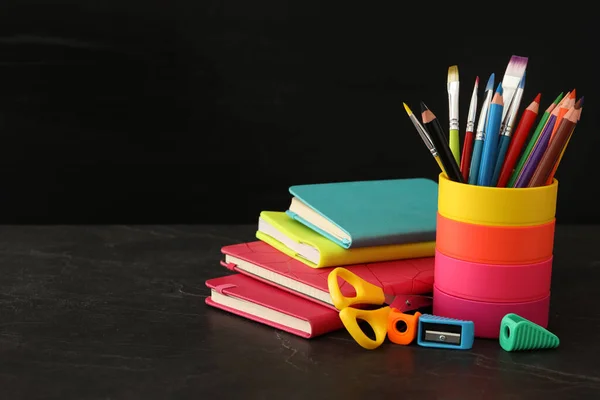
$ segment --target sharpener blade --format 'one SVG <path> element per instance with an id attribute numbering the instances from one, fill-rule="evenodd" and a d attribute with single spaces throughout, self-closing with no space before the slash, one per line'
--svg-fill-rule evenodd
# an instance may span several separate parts
<path id="1" fill-rule="evenodd" d="M 456 333 L 440 331 L 430 330 L 425 330 L 425 335 L 424 340 L 432 342 L 437 342 L 455 344 L 460 344 L 461 336 L 460 334 Z"/>

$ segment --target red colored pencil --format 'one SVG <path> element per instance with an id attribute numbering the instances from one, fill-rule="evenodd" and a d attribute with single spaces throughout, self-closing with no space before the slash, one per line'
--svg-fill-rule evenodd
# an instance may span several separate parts
<path id="1" fill-rule="evenodd" d="M 522 148 L 537 117 L 539 110 L 541 96 L 541 92 L 524 111 L 518 124 L 508 148 L 507 154 L 498 180 L 497 187 L 506 187 L 522 149 Z"/>
<path id="2" fill-rule="evenodd" d="M 474 137 L 475 123 L 477 104 L 477 97 L 479 77 L 476 77 L 475 83 L 471 99 L 467 122 L 466 129 L 461 158 L 460 169 L 466 183 L 468 180 L 470 168 L 472 152 L 474 143 Z"/>

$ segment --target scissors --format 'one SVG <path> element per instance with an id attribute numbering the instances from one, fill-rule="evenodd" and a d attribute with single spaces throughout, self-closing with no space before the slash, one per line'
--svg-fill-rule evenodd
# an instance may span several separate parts
<path id="1" fill-rule="evenodd" d="M 418 327 L 418 318 L 421 314 L 417 312 L 413 315 L 404 313 L 405 311 L 416 310 L 431 305 L 433 297 L 421 295 L 386 295 L 382 288 L 368 282 L 345 268 L 339 267 L 331 271 L 328 276 L 328 288 L 334 305 L 340 312 L 340 318 L 348 332 L 359 345 L 366 349 L 371 350 L 380 346 L 388 335 L 392 342 L 406 345 L 414 340 Z M 356 293 L 355 297 L 346 297 L 342 294 L 339 284 L 338 278 L 344 280 L 354 288 Z M 359 320 L 363 320 L 369 324 L 375 333 L 374 341 L 364 333 L 358 324 Z M 362 305 L 383 306 L 374 310 L 368 309 L 354 308 L 354 306 Z M 407 329 L 398 328 L 398 323 L 404 325 Z"/>

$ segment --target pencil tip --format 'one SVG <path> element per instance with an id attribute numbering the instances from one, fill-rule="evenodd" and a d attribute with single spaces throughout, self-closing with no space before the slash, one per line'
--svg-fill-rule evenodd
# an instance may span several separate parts
<path id="1" fill-rule="evenodd" d="M 571 99 L 575 99 L 576 97 L 576 90 L 575 88 L 570 92 L 569 97 Z"/>
<path id="2" fill-rule="evenodd" d="M 503 90 L 502 83 L 501 81 L 498 85 L 496 92 L 501 95 L 503 95 Z"/>
<path id="3" fill-rule="evenodd" d="M 424 112 L 428 110 L 428 108 L 424 102 L 422 100 L 420 103 L 422 113 L 423 112 Z"/>
<path id="4" fill-rule="evenodd" d="M 410 116 L 412 113 L 411 109 L 409 108 L 407 104 L 403 102 L 403 105 L 408 115 Z"/>
<path id="5" fill-rule="evenodd" d="M 538 93 L 534 100 L 534 102 L 539 103 L 541 102 L 541 93 Z"/>
<path id="6" fill-rule="evenodd" d="M 560 102 L 563 97 L 564 93 L 562 91 L 556 98 L 553 103 L 555 105 L 556 105 Z"/>
<path id="7" fill-rule="evenodd" d="M 575 107 L 577 109 L 578 109 L 582 108 L 584 101 L 584 96 L 583 96 L 576 102 Z"/>

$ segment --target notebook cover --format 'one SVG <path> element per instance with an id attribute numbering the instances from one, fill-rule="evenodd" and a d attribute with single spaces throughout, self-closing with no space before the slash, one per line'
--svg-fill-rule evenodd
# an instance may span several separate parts
<path id="1" fill-rule="evenodd" d="M 316 264 L 302 257 L 293 250 L 264 232 L 257 231 L 256 237 L 274 247 L 289 256 L 313 268 L 331 267 L 412 258 L 433 257 L 435 253 L 435 241 L 418 243 L 398 244 L 393 245 L 346 249 L 341 247 L 327 238 L 290 217 L 284 212 L 262 211 L 260 217 L 293 241 L 306 244 L 318 249 L 320 254 L 320 261 Z"/>
<path id="2" fill-rule="evenodd" d="M 352 248 L 435 241 L 438 186 L 436 182 L 425 178 L 344 182 L 300 185 L 290 187 L 289 192 L 308 206 L 336 225 L 350 236 L 350 242 L 342 241 L 317 228 L 296 214 L 288 210 L 288 215 L 318 232 L 344 248 Z"/>
<path id="3" fill-rule="evenodd" d="M 386 294 L 394 295 L 427 294 L 433 292 L 434 270 L 434 256 L 414 259 L 398 260 L 375 263 L 344 266 L 362 278 L 382 288 Z M 311 268 L 262 241 L 250 242 L 226 246 L 221 249 L 223 254 L 232 256 L 258 266 L 272 272 L 289 278 L 328 293 L 327 279 L 328 275 L 334 268 Z M 239 268 L 234 264 L 221 261 L 222 265 L 233 271 L 248 275 L 255 279 L 289 292 L 330 308 L 335 309 L 334 305 L 324 303 L 303 293 L 287 288 L 276 283 L 251 274 Z M 354 288 L 341 280 L 340 289 L 345 296 L 355 296 Z"/>
<path id="4" fill-rule="evenodd" d="M 306 338 L 312 338 L 343 328 L 338 312 L 273 287 L 241 274 L 235 274 L 212 279 L 206 281 L 206 286 L 216 290 L 225 295 L 234 297 L 257 304 L 309 322 L 311 326 L 310 334 L 280 324 L 276 322 L 252 315 L 240 310 L 214 302 L 209 296 L 204 301 L 209 305 L 266 325 Z"/>

